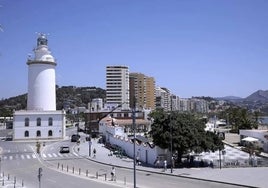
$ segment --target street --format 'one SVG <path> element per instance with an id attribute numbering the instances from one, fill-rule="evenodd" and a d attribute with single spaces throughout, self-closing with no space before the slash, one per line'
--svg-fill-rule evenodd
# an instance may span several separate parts
<path id="1" fill-rule="evenodd" d="M 42 151 L 39 155 L 36 152 L 36 142 L 24 142 L 0 141 L 1 147 L 1 172 L 4 172 L 6 183 L 3 187 L 9 184 L 12 185 L 16 176 L 16 186 L 19 187 L 23 185 L 28 188 L 35 188 L 39 186 L 38 175 L 38 169 L 42 167 L 42 174 L 40 180 L 40 187 L 45 188 L 58 188 L 89 187 L 133 187 L 133 176 L 134 172 L 131 168 L 116 167 L 116 181 L 111 181 L 111 165 L 98 163 L 98 162 L 90 160 L 86 157 L 81 156 L 74 149 L 77 145 L 69 140 L 41 143 Z M 165 186 L 171 188 L 185 187 L 192 188 L 197 187 L 202 188 L 213 187 L 220 188 L 237 187 L 233 185 L 223 184 L 210 181 L 203 181 L 164 174 L 137 170 L 136 173 L 136 183 L 137 187 L 142 187 L 147 188 L 151 187 L 158 188 Z M 63 154 L 59 153 L 59 149 L 62 145 L 70 147 L 70 153 Z M 74 129 L 68 130 L 68 135 L 71 135 L 74 131 Z M 6 181 L 9 174 L 10 181 Z"/>

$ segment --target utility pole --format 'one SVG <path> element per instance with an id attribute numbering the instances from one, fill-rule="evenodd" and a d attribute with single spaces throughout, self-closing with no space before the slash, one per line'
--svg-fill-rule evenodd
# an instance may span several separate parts
<path id="1" fill-rule="evenodd" d="M 2 173 L 1 169 L 2 163 L 1 165 L 2 158 L 0 156 L 0 176 L 1 178 L 1 173 Z"/>
<path id="2" fill-rule="evenodd" d="M 133 132 L 134 136 L 133 145 L 133 159 L 134 161 L 133 160 L 134 167 L 133 165 L 134 169 L 134 188 L 136 188 L 136 124 L 135 120 L 136 122 L 135 111 L 135 103 L 134 101 L 134 106 L 132 110 L 132 114 L 133 126 Z"/>
<path id="3" fill-rule="evenodd" d="M 132 112 L 132 121 L 133 135 L 134 139 L 133 137 L 133 162 L 134 178 L 133 176 L 134 184 L 134 188 L 136 188 L 136 98 L 137 97 L 133 96 L 134 98 L 133 102 L 133 106 L 131 106 Z"/>
<path id="4" fill-rule="evenodd" d="M 170 122 L 169 121 L 170 125 L 170 153 L 171 151 L 170 162 L 171 167 L 170 169 L 172 174 L 173 172 L 173 166 L 174 162 L 173 155 L 173 123 L 172 119 L 173 105 L 172 106 L 173 102 L 173 98 L 171 95 L 170 100 L 171 98 L 170 102 L 171 100 L 170 105 L 170 114 L 169 118 Z"/>
<path id="5" fill-rule="evenodd" d="M 171 112 L 169 117 L 170 121 L 170 150 L 171 154 L 170 159 L 171 170 L 170 168 L 171 172 L 172 174 L 173 172 L 173 132 L 172 127 L 173 129 L 172 125 L 173 127 L 172 122 L 172 117 L 171 116 L 172 112 Z"/>

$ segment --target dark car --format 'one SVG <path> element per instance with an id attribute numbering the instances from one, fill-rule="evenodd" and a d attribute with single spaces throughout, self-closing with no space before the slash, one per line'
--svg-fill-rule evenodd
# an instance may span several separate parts
<path id="1" fill-rule="evenodd" d="M 70 151 L 69 146 L 61 146 L 60 149 L 60 153 L 69 153 Z"/>
<path id="2" fill-rule="evenodd" d="M 12 141 L 13 140 L 13 136 L 11 135 L 7 135 L 9 136 L 6 136 L 5 140 L 8 141 Z"/>
<path id="3" fill-rule="evenodd" d="M 71 142 L 79 142 L 80 140 L 80 135 L 78 134 L 73 134 L 71 137 Z"/>

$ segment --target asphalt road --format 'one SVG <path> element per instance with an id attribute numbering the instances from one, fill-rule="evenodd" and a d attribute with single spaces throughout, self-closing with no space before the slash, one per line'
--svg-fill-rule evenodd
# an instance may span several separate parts
<path id="1" fill-rule="evenodd" d="M 35 188 L 39 186 L 38 176 L 38 169 L 42 167 L 41 188 L 70 188 L 77 187 L 81 188 L 88 187 L 94 187 L 98 188 L 107 187 L 133 187 L 134 172 L 131 170 L 123 168 L 116 168 L 117 182 L 110 181 L 110 174 L 111 166 L 97 163 L 81 157 L 72 152 L 72 148 L 75 144 L 68 141 L 65 141 L 46 143 L 40 155 L 35 154 L 35 142 L 31 143 L 0 141 L 0 145 L 3 149 L 1 155 L 1 168 L 5 175 L 10 174 L 10 179 L 13 179 L 16 175 L 17 184 L 18 186 L 22 184 L 22 179 L 25 188 Z M 142 187 L 147 188 L 151 187 L 158 188 L 162 187 L 175 188 L 186 188 L 206 188 L 210 187 L 217 188 L 234 188 L 235 186 L 191 179 L 154 173 L 149 173 L 141 171 L 136 171 L 136 185 L 140 188 Z M 69 145 L 71 149 L 71 154 L 59 154 L 59 147 L 62 145 Z M 101 176 L 96 179 L 96 172 Z M 88 176 L 85 175 L 88 170 Z M 106 181 L 104 175 L 106 173 Z M 81 173 L 79 174 L 79 168 Z M 67 165 L 68 167 L 68 173 L 67 170 Z"/>

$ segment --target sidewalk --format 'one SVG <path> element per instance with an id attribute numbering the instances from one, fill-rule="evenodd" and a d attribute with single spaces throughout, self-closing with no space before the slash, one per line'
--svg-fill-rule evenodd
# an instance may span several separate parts
<path id="1" fill-rule="evenodd" d="M 198 179 L 206 181 L 222 182 L 230 184 L 238 185 L 242 185 L 245 187 L 255 187 L 268 188 L 268 179 L 267 177 L 268 167 L 248 168 L 221 168 L 223 169 L 215 168 L 174 168 L 172 174 L 170 169 L 167 169 L 167 171 L 163 171 L 163 168 L 145 167 L 147 166 L 138 165 L 140 166 L 136 166 L 136 170 L 145 171 L 153 173 L 160 173 L 168 175 L 183 177 L 188 178 Z M 98 143 L 98 139 L 92 139 L 91 153 L 91 157 L 89 157 L 89 143 L 83 141 L 79 144 L 81 145 L 75 146 L 75 150 L 79 155 L 99 163 L 111 165 L 118 167 L 122 167 L 126 168 L 133 169 L 133 159 L 125 157 L 123 158 L 117 157 L 114 155 L 110 156 L 110 151 L 102 144 Z M 97 156 L 93 157 L 93 151 L 94 147 L 96 150 L 96 155 Z M 80 148 L 78 153 L 78 147 Z"/>

